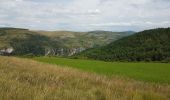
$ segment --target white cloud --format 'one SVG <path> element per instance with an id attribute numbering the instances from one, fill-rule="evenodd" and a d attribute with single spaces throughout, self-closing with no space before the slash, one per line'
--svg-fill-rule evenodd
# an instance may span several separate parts
<path id="1" fill-rule="evenodd" d="M 61 29 L 68 29 L 78 31 L 90 30 L 94 30 L 98 29 L 118 31 L 123 30 L 140 30 L 149 28 L 162 27 L 166 27 L 170 26 L 170 12 L 169 14 L 170 8 L 170 0 L 47 0 L 0 0 L 0 26 L 9 26 L 24 27 L 38 29 L 54 30 Z"/>
<path id="2" fill-rule="evenodd" d="M 91 26 L 94 26 L 99 27 L 97 26 L 102 27 L 106 27 L 119 26 L 131 26 L 133 24 L 131 23 L 125 22 L 121 22 L 119 23 L 105 23 L 95 24 L 91 24 Z"/>
<path id="3" fill-rule="evenodd" d="M 14 0 L 17 2 L 22 2 L 24 0 Z"/>

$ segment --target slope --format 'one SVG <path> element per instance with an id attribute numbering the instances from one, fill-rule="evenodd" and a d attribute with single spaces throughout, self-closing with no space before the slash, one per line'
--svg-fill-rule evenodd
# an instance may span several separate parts
<path id="1" fill-rule="evenodd" d="M 91 73 L 87 73 L 80 71 L 68 68 L 60 68 L 59 66 L 55 66 L 34 61 L 26 59 L 22 59 L 13 57 L 0 57 L 0 91 L 1 89 L 0 95 L 0 99 L 5 100 L 57 100 L 85 100 L 147 100 L 166 100 L 170 99 L 170 94 L 169 96 L 170 89 L 170 85 L 151 84 L 135 81 L 133 80 L 116 77 L 109 78 Z"/>
<path id="2" fill-rule="evenodd" d="M 102 60 L 107 61 L 166 61 L 166 62 L 170 60 L 170 28 L 157 28 L 159 29 L 155 29 L 143 31 L 135 34 L 131 36 L 125 37 L 121 39 L 111 43 L 106 46 L 99 48 L 90 49 L 79 54 L 78 57 L 85 57 L 89 58 Z"/>
<path id="3" fill-rule="evenodd" d="M 13 50 L 12 54 L 17 55 L 24 55 L 28 54 L 37 55 L 48 55 L 67 56 L 72 55 L 76 53 L 78 53 L 88 48 L 90 48 L 98 46 L 102 46 L 107 44 L 120 38 L 125 36 L 130 35 L 130 33 L 122 32 L 110 32 L 104 31 L 84 32 L 80 32 L 60 31 L 35 31 L 26 29 L 12 28 L 0 28 L 0 53 L 1 55 L 1 51 L 10 51 L 7 49 L 13 48 Z"/>

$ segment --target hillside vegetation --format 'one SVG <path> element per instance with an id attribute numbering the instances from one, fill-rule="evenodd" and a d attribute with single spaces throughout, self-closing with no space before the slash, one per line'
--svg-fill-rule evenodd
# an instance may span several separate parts
<path id="1" fill-rule="evenodd" d="M 62 41 L 63 44 L 64 42 L 64 46 L 69 47 L 88 47 L 86 48 L 97 46 L 102 46 L 107 44 L 111 42 L 119 39 L 126 36 L 133 34 L 135 32 L 119 32 L 103 31 L 96 31 L 84 32 L 80 32 L 64 31 L 36 31 L 38 34 L 47 36 L 53 39 L 60 41 Z"/>
<path id="2" fill-rule="evenodd" d="M 0 50 L 2 49 L 11 48 L 11 46 L 14 50 L 13 55 L 24 55 L 28 54 L 37 55 L 45 55 L 47 51 L 48 52 L 52 52 L 52 55 L 63 55 L 67 56 L 75 53 L 80 52 L 85 49 L 95 47 L 102 46 L 107 44 L 120 38 L 131 34 L 132 32 L 131 33 L 125 32 L 114 32 L 102 31 L 84 32 L 80 32 L 60 31 L 34 31 L 26 29 L 12 28 L 0 28 Z M 74 50 L 77 49 L 79 50 Z"/>
<path id="3" fill-rule="evenodd" d="M 79 54 L 78 57 L 85 58 L 97 59 L 107 61 L 157 61 L 170 62 L 170 28 L 158 28 L 160 29 L 155 29 L 143 31 L 127 37 L 125 37 L 121 39 L 111 43 L 106 46 L 105 46 L 98 48 L 90 49 Z"/>
<path id="4" fill-rule="evenodd" d="M 0 95 L 0 99 L 5 100 L 170 100 L 170 85 L 151 84 L 135 81 L 130 79 L 126 79 L 118 77 L 114 77 L 110 78 L 90 73 L 87 73 L 80 71 L 68 68 L 61 68 L 58 66 L 51 65 L 38 62 L 26 59 L 22 59 L 13 57 L 0 57 L 0 91 L 1 89 Z"/>
<path id="5" fill-rule="evenodd" d="M 49 47 L 52 46 L 56 47 L 60 46 L 60 43 L 53 41 L 49 38 L 45 36 L 36 34 L 35 32 L 30 31 L 26 29 L 7 28 L 1 28 L 0 31 L 0 49 L 11 48 L 11 46 L 14 50 L 13 55 L 20 55 L 31 54 L 29 53 L 36 55 L 44 55 L 45 53 L 45 47 Z"/>

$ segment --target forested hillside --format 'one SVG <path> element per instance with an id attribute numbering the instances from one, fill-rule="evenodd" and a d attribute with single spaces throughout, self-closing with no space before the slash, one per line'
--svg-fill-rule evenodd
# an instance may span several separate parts
<path id="1" fill-rule="evenodd" d="M 12 28 L 0 28 L 0 55 L 8 54 L 17 55 L 43 55 L 62 56 L 70 56 L 74 54 L 78 53 L 84 50 L 89 48 L 101 46 L 105 45 L 122 37 L 129 35 L 134 32 L 129 33 L 127 32 L 114 32 L 102 31 L 82 32 L 61 31 L 35 31 L 26 29 Z"/>
<path id="2" fill-rule="evenodd" d="M 108 61 L 170 61 L 170 28 L 157 28 L 159 29 L 155 29 L 143 31 L 135 34 L 131 36 L 125 37 L 121 39 L 111 43 L 109 45 L 99 48 L 90 49 L 83 52 L 78 55 L 78 57 L 81 57 L 101 60 Z"/>

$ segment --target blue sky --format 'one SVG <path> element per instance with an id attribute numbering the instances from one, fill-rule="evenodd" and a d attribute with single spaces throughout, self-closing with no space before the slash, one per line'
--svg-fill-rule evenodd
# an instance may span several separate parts
<path id="1" fill-rule="evenodd" d="M 170 0 L 0 0 L 0 27 L 16 27 L 27 28 L 37 30 L 60 30 L 83 31 L 102 30 L 115 31 L 129 31 L 127 30 L 140 31 L 146 29 L 156 28 L 161 27 L 170 27 Z"/>

